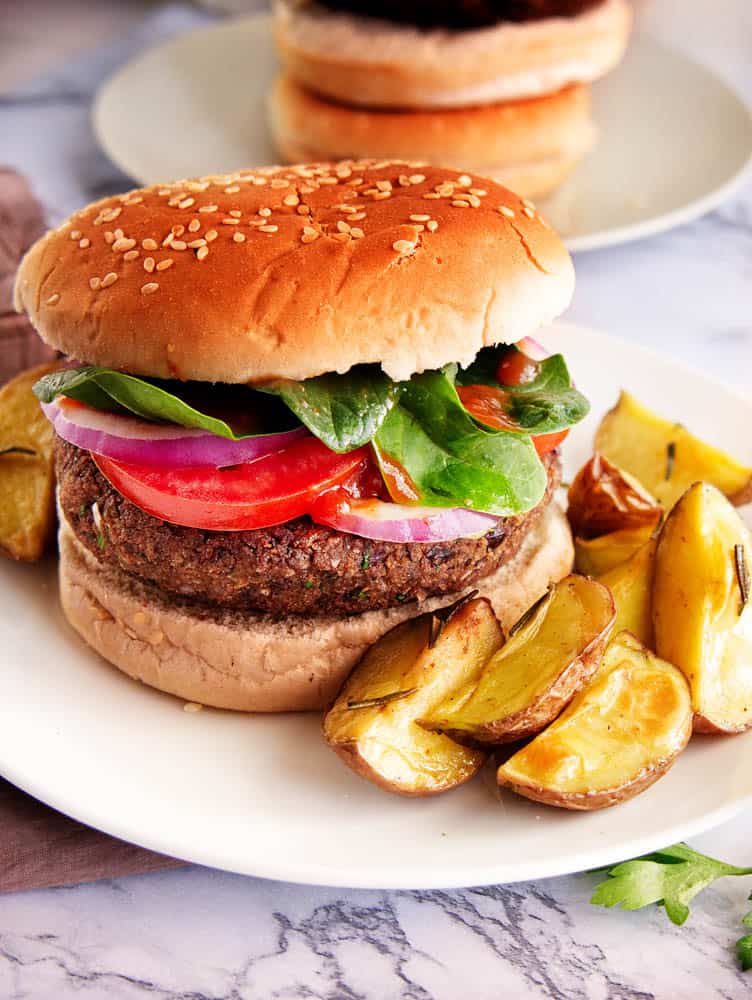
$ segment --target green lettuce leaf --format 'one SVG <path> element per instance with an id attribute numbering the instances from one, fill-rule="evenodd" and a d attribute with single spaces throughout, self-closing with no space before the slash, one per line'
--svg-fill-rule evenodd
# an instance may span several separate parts
<path id="1" fill-rule="evenodd" d="M 394 467 L 403 473 L 416 502 L 430 506 L 460 506 L 501 516 L 510 516 L 529 510 L 542 499 L 547 485 L 546 472 L 528 436 L 483 430 L 465 411 L 447 372 L 433 371 L 418 375 L 402 385 L 397 402 L 389 411 L 373 441 L 378 461 L 388 483 Z"/>
<path id="2" fill-rule="evenodd" d="M 502 389 L 507 405 L 507 414 L 520 425 L 522 434 L 535 436 L 565 429 L 581 421 L 589 411 L 589 402 L 572 384 L 566 363 L 562 355 L 554 355 L 538 363 L 538 373 L 535 379 L 527 383 L 512 386 L 500 385 L 496 377 L 497 366 L 509 347 L 491 347 L 482 349 L 472 364 L 465 369 L 458 369 L 455 382 L 461 386 L 480 384 Z"/>
<path id="3" fill-rule="evenodd" d="M 397 397 L 399 387 L 376 366 L 356 366 L 343 375 L 328 374 L 297 382 L 289 380 L 276 380 L 257 386 L 261 391 L 279 396 L 305 426 L 333 451 L 340 453 L 349 452 L 371 441 L 383 422 Z"/>
<path id="4" fill-rule="evenodd" d="M 196 428 L 233 440 L 289 429 L 291 422 L 287 419 L 281 420 L 281 426 L 263 431 L 254 430 L 246 433 L 238 433 L 225 420 L 205 413 L 195 408 L 174 393 L 154 382 L 108 369 L 87 366 L 79 368 L 55 371 L 45 376 L 35 383 L 33 390 L 42 402 L 49 403 L 61 394 L 100 410 L 135 415 L 147 420 L 172 423 L 188 428 Z M 231 387 L 248 395 L 248 413 L 254 411 L 253 390 L 246 387 Z M 230 387 L 223 387 L 223 393 L 230 393 Z"/>

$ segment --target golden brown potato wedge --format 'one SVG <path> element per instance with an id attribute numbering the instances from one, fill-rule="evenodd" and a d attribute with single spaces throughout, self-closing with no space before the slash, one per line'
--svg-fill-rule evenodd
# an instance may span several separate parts
<path id="1" fill-rule="evenodd" d="M 643 405 L 627 392 L 622 392 L 616 405 L 603 419 L 596 434 L 595 448 L 621 468 L 632 474 L 669 510 L 693 482 L 700 481 L 711 483 L 738 505 L 752 501 L 752 468 L 743 466 L 729 455 L 705 443 L 691 434 L 681 425 L 662 418 Z"/>
<path id="2" fill-rule="evenodd" d="M 571 575 L 552 587 L 548 594 L 523 618 L 503 647 L 484 664 L 479 661 L 477 673 L 466 677 L 430 714 L 421 718 L 420 725 L 435 732 L 442 732 L 462 742 L 471 741 L 476 744 L 501 744 L 526 738 L 539 732 L 552 721 L 596 670 L 615 615 L 614 600 L 606 587 L 582 576 Z"/>
<path id="3" fill-rule="evenodd" d="M 707 483 L 696 483 L 684 494 L 665 522 L 657 547 L 653 600 L 653 612 L 657 652 L 682 669 L 689 681 L 695 715 L 696 732 L 736 733 L 752 727 L 752 599 L 750 577 L 752 570 L 752 540 L 749 530 L 721 492 Z"/>
<path id="4" fill-rule="evenodd" d="M 616 619 L 612 628 L 615 634 L 623 630 L 631 631 L 644 645 L 652 649 L 654 645 L 654 637 L 652 617 L 652 591 L 657 539 L 650 539 L 627 560 L 616 566 L 600 577 L 599 581 L 611 590 L 616 606 Z"/>
<path id="5" fill-rule="evenodd" d="M 578 573 L 599 578 L 612 569 L 630 558 L 650 540 L 654 530 L 649 523 L 644 526 L 616 531 L 593 539 L 574 538 L 575 554 L 575 568 Z"/>
<path id="6" fill-rule="evenodd" d="M 35 560 L 40 558 L 53 533 L 54 523 L 54 506 L 53 431 L 32 391 L 32 386 L 41 376 L 54 369 L 56 365 L 43 365 L 22 372 L 0 389 L 0 550 L 18 560 Z"/>
<path id="7" fill-rule="evenodd" d="M 356 667 L 323 720 L 324 739 L 354 771 L 390 791 L 421 797 L 449 790 L 472 777 L 485 762 L 486 752 L 461 746 L 445 736 L 424 730 L 414 721 L 426 714 L 451 691 L 480 670 L 480 666 L 502 646 L 503 634 L 489 602 L 476 598 L 460 606 L 444 624 L 438 615 L 427 614 L 397 626 L 370 648 Z"/>
<path id="8" fill-rule="evenodd" d="M 583 539 L 590 539 L 624 530 L 649 528 L 651 533 L 659 525 L 663 514 L 663 508 L 632 475 L 620 469 L 597 451 L 577 474 L 568 491 L 568 507 L 567 514 L 574 536 Z"/>
<path id="9" fill-rule="evenodd" d="M 557 720 L 497 770 L 498 783 L 540 803 L 575 810 L 594 810 L 624 802 L 650 786 L 668 770 L 689 741 L 692 730 L 692 710 L 689 690 L 684 676 L 676 667 L 657 658 L 628 632 L 620 632 L 607 646 L 600 669 L 590 684 L 580 691 Z"/>

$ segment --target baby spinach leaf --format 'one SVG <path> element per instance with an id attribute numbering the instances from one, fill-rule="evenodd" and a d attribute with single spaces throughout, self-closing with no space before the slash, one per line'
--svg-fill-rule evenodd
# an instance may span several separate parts
<path id="1" fill-rule="evenodd" d="M 349 452 L 371 441 L 395 402 L 399 387 L 376 366 L 361 365 L 353 368 L 343 375 L 328 374 L 297 382 L 289 380 L 276 380 L 257 386 L 261 391 L 278 395 L 303 424 L 332 450 L 338 453 Z"/>
<path id="2" fill-rule="evenodd" d="M 464 408 L 449 377 L 439 370 L 421 374 L 402 384 L 398 400 L 388 413 L 373 441 L 377 457 L 388 485 L 396 467 L 417 502 L 430 506 L 460 506 L 501 516 L 510 516 L 529 510 L 541 500 L 546 488 L 547 476 L 529 436 L 486 431 L 475 423 Z"/>

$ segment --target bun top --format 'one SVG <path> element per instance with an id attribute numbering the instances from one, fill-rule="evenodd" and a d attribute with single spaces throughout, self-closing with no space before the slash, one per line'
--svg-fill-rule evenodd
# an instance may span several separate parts
<path id="1" fill-rule="evenodd" d="M 575 279 L 567 250 L 531 204 L 492 181 L 453 170 L 402 162 L 349 161 L 340 163 L 260 169 L 148 187 L 106 199 L 81 210 L 34 245 L 23 260 L 16 280 L 16 308 L 26 310 L 45 342 L 80 361 L 155 377 L 245 383 L 277 376 L 299 380 L 327 372 L 344 372 L 355 364 L 378 362 L 395 381 L 450 362 L 469 363 L 484 345 L 516 342 L 556 316 L 569 304 Z"/>

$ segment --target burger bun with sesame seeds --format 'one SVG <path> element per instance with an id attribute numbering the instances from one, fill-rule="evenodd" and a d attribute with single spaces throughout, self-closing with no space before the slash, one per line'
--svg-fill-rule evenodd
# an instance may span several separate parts
<path id="1" fill-rule="evenodd" d="M 555 16 L 519 21 L 501 20 L 491 25 L 462 31 L 439 27 L 429 29 L 361 15 L 298 0 L 274 0 L 274 38 L 284 70 L 300 84 L 328 98 L 346 103 L 375 108 L 412 108 L 417 109 L 463 107 L 527 98 L 553 92 L 572 83 L 587 82 L 600 78 L 619 62 L 626 47 L 631 24 L 631 9 L 627 0 L 605 0 L 572 16 Z"/>
<path id="2" fill-rule="evenodd" d="M 452 362 L 468 364 L 485 345 L 517 342 L 560 314 L 569 303 L 575 282 L 568 251 L 531 204 L 489 179 L 461 171 L 400 161 L 355 161 L 301 167 L 271 168 L 148 187 L 90 205 L 36 243 L 23 260 L 16 281 L 16 308 L 26 311 L 44 341 L 73 358 L 138 375 L 230 383 L 252 383 L 275 377 L 301 380 L 327 372 L 343 372 L 360 363 L 379 363 L 394 381 Z"/>
<path id="3" fill-rule="evenodd" d="M 289 74 L 278 77 L 269 97 L 269 121 L 278 153 L 288 162 L 345 158 L 352 155 L 407 158 L 417 156 L 431 163 L 451 163 L 461 169 L 489 177 L 527 198 L 542 198 L 558 187 L 595 142 L 596 132 L 592 118 L 590 91 L 585 85 L 571 85 L 552 94 L 519 101 L 473 107 L 411 111 L 371 110 L 333 102 L 301 86 Z"/>

